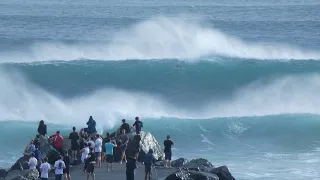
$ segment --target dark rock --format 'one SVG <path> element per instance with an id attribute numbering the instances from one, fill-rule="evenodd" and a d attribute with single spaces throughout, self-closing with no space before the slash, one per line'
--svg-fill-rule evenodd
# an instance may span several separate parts
<path id="1" fill-rule="evenodd" d="M 211 162 L 210 163 L 207 159 L 199 158 L 198 159 L 194 159 L 187 163 L 182 166 L 185 168 L 200 168 L 201 171 L 205 171 L 209 169 L 209 168 L 213 168 L 214 167 Z"/>
<path id="2" fill-rule="evenodd" d="M 11 180 L 15 179 L 20 180 L 38 180 L 39 174 L 37 170 L 34 170 L 29 169 L 25 170 L 13 170 L 7 173 L 9 174 L 3 179 L 6 180 Z"/>
<path id="3" fill-rule="evenodd" d="M 23 155 L 25 156 L 19 158 L 16 162 L 10 169 L 9 171 L 16 170 L 21 170 L 28 169 L 29 167 L 27 162 L 29 161 L 30 156 L 26 155 Z"/>
<path id="4" fill-rule="evenodd" d="M 6 169 L 0 169 L 0 178 L 3 178 L 8 175 L 6 174 L 8 173 Z"/>
<path id="5" fill-rule="evenodd" d="M 171 164 L 172 167 L 181 167 L 187 163 L 189 161 L 187 159 L 183 158 L 179 158 L 179 159 L 172 161 Z"/>
<path id="6" fill-rule="evenodd" d="M 212 173 L 218 176 L 219 178 L 219 180 L 235 180 L 235 179 L 232 175 L 229 170 L 226 166 L 220 166 L 222 167 L 214 168 L 211 170 L 210 169 L 210 173 Z"/>
<path id="7" fill-rule="evenodd" d="M 169 175 L 165 180 L 219 180 L 219 178 L 214 174 L 204 172 L 192 171 L 188 171 L 182 170 L 175 173 Z"/>

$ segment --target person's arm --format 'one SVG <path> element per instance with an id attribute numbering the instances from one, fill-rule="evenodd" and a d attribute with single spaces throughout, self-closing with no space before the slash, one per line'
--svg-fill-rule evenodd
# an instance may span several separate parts
<path id="1" fill-rule="evenodd" d="M 37 130 L 39 135 L 40 133 L 41 135 L 40 131 L 40 125 L 39 125 Z"/>
<path id="2" fill-rule="evenodd" d="M 141 129 L 143 127 L 143 123 L 141 121 Z"/>
<path id="3" fill-rule="evenodd" d="M 84 148 L 80 150 L 79 153 L 79 154 L 83 152 L 84 150 Z"/>
<path id="4" fill-rule="evenodd" d="M 72 132 L 71 134 L 70 132 L 69 137 L 68 139 L 72 139 L 72 136 L 71 138 Z"/>
<path id="5" fill-rule="evenodd" d="M 43 164 L 41 164 L 40 167 L 40 172 L 44 171 L 43 170 Z"/>
<path id="6" fill-rule="evenodd" d="M 83 132 L 84 128 L 81 128 L 80 132 L 79 133 L 80 136 L 83 136 Z"/>

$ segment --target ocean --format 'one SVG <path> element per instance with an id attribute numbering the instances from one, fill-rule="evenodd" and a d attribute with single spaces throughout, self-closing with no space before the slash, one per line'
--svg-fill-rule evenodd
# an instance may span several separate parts
<path id="1" fill-rule="evenodd" d="M 111 132 L 119 126 L 123 117 L 132 123 L 135 116 L 139 116 L 144 123 L 144 130 L 152 132 L 161 144 L 168 133 L 175 143 L 173 157 L 195 158 L 200 157 L 209 159 L 216 166 L 227 165 L 234 176 L 239 180 L 320 180 L 320 150 L 320 30 L 320 1 L 314 0 L 299 1 L 295 0 L 228 0 L 224 1 L 212 0 L 161 0 L 107 0 L 75 1 L 55 0 L 0 0 L 0 120 L 1 144 L 0 167 L 9 168 L 21 154 L 30 139 L 35 136 L 39 120 L 43 119 L 48 127 L 49 135 L 59 130 L 66 135 L 70 133 L 72 126 L 76 126 L 78 130 L 84 126 L 91 114 L 97 122 L 97 127 L 100 133 Z"/>

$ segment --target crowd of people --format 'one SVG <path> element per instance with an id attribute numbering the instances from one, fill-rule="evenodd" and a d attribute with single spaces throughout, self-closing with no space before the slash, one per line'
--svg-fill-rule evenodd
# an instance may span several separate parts
<path id="1" fill-rule="evenodd" d="M 107 165 L 107 172 L 113 172 L 114 152 L 114 148 L 120 151 L 121 157 L 120 164 L 126 163 L 126 174 L 127 180 L 135 180 L 135 170 L 137 167 L 138 156 L 139 158 L 141 136 L 140 135 L 143 125 L 143 124 L 137 116 L 133 125 L 131 127 L 123 118 L 122 124 L 116 133 L 111 136 L 108 132 L 105 137 L 103 137 L 96 132 L 96 122 L 91 115 L 87 123 L 87 128 L 82 128 L 78 133 L 74 126 L 68 138 L 71 142 L 71 148 L 63 150 L 63 136 L 58 131 L 47 139 L 60 155 L 57 158 L 53 166 L 55 173 L 55 180 L 62 180 L 62 176 L 66 180 L 70 180 L 70 166 L 76 163 L 80 157 L 82 165 L 82 171 L 87 180 L 91 179 L 95 180 L 95 168 L 100 168 L 104 161 Z M 47 180 L 51 167 L 46 156 L 42 158 L 40 148 L 40 136 L 47 137 L 47 127 L 43 120 L 41 120 L 38 129 L 38 134 L 35 139 L 33 139 L 27 147 L 25 154 L 30 156 L 28 163 L 30 169 L 37 169 L 40 173 L 41 180 Z M 153 155 L 153 150 L 149 149 L 143 160 L 143 163 L 145 167 L 145 180 L 151 180 L 152 174 L 152 168 L 156 160 Z M 171 168 L 171 159 L 172 155 L 171 148 L 174 144 L 169 135 L 164 142 L 164 151 L 165 157 L 164 168 Z M 133 140 L 129 140 L 130 133 L 132 132 Z M 135 133 L 130 131 L 135 128 Z M 71 152 L 71 156 L 69 156 L 69 151 Z M 131 150 L 127 149 L 131 146 Z"/>

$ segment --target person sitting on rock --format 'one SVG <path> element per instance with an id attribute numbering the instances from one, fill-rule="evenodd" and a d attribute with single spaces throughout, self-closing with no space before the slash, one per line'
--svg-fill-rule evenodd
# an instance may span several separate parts
<path id="1" fill-rule="evenodd" d="M 120 148 L 121 154 L 121 158 L 120 163 L 121 165 L 124 160 L 124 162 L 128 161 L 126 159 L 126 152 L 125 154 L 128 145 L 129 139 L 128 135 L 126 133 L 126 129 L 122 129 L 122 134 L 120 136 L 120 141 L 121 145 L 119 146 Z"/>
<path id="2" fill-rule="evenodd" d="M 134 180 L 135 178 L 135 171 L 137 167 L 136 162 L 136 158 L 131 156 L 129 156 L 127 157 L 126 170 L 126 180 Z"/>
<path id="3" fill-rule="evenodd" d="M 42 161 L 41 151 L 37 148 L 36 148 L 34 152 L 33 152 L 35 156 L 36 160 L 37 158 L 38 164 L 39 165 L 40 165 Z"/>
<path id="4" fill-rule="evenodd" d="M 136 117 L 135 120 L 136 120 L 134 124 L 133 125 L 134 129 L 135 127 L 136 133 L 136 134 L 140 134 L 142 127 L 143 129 L 143 124 L 139 119 L 139 117 Z"/>
<path id="5" fill-rule="evenodd" d="M 88 125 L 87 132 L 89 135 L 90 135 L 97 132 L 96 129 L 96 123 L 92 116 L 90 116 L 88 122 L 86 124 Z"/>
<path id="6" fill-rule="evenodd" d="M 170 135 L 167 135 L 166 140 L 164 142 L 164 146 L 165 160 L 164 167 L 167 168 L 171 168 L 171 163 L 172 153 L 171 149 L 172 145 L 174 145 L 173 141 L 171 140 Z"/>
<path id="7" fill-rule="evenodd" d="M 45 125 L 43 120 L 42 119 L 39 123 L 38 129 L 37 130 L 39 134 L 40 135 L 45 136 L 47 133 L 47 126 Z"/>
<path id="8" fill-rule="evenodd" d="M 130 133 L 131 129 L 130 131 L 130 126 L 127 122 L 126 124 L 126 120 L 124 119 L 122 119 L 122 123 L 124 123 L 120 126 L 119 133 L 122 133 L 123 130 L 127 131 L 125 132 L 126 134 Z"/>
<path id="9" fill-rule="evenodd" d="M 62 149 L 63 145 L 63 138 L 60 134 L 60 131 L 57 131 L 56 134 L 52 135 L 50 138 L 52 139 L 53 147 L 61 154 L 63 153 Z"/>
<path id="10" fill-rule="evenodd" d="M 48 162 L 48 158 L 46 157 L 45 156 L 44 161 L 40 166 L 40 170 L 41 174 L 40 176 L 41 180 L 48 180 L 48 176 L 51 169 L 51 167 L 49 163 Z"/>
<path id="11" fill-rule="evenodd" d="M 25 150 L 24 156 L 25 155 L 31 155 L 31 153 L 33 153 L 36 149 L 34 143 L 34 142 L 32 139 L 29 144 L 27 146 Z"/>
<path id="12" fill-rule="evenodd" d="M 77 152 L 79 149 L 79 145 L 78 143 L 79 135 L 76 131 L 76 127 L 73 127 L 72 131 L 69 136 L 69 138 L 71 141 L 72 159 L 75 161 L 77 160 L 76 154 L 77 156 Z"/>
<path id="13" fill-rule="evenodd" d="M 149 151 L 145 156 L 144 160 L 145 170 L 145 180 L 151 180 L 152 178 L 152 167 L 155 163 L 156 160 L 153 155 L 153 150 L 151 149 L 149 149 Z"/>
<path id="14" fill-rule="evenodd" d="M 41 149 L 40 148 L 40 135 L 36 135 L 36 139 L 35 137 L 34 142 L 35 148 Z"/>
<path id="15" fill-rule="evenodd" d="M 37 159 L 35 158 L 35 154 L 32 152 L 30 156 L 30 158 L 28 162 L 29 169 L 37 170 L 36 169 L 36 167 L 38 163 Z"/>

